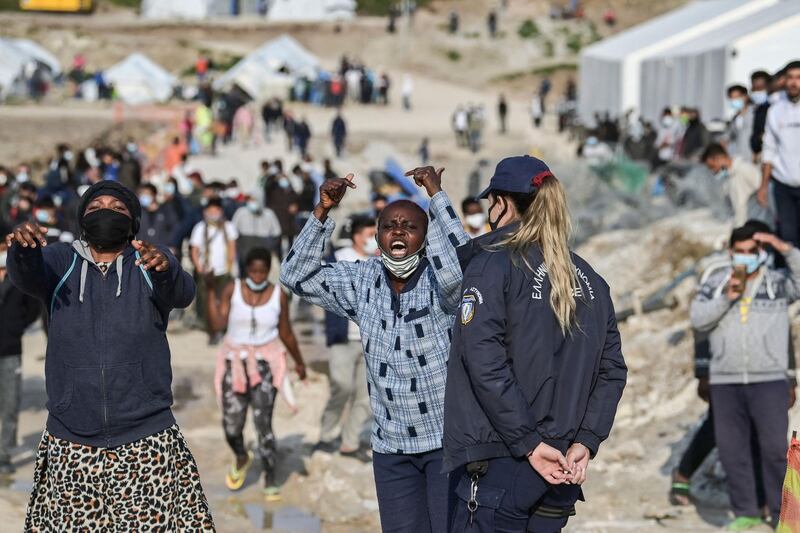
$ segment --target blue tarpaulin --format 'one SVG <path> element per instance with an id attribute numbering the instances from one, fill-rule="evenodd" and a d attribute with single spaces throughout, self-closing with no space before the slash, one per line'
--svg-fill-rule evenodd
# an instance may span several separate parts
<path id="1" fill-rule="evenodd" d="M 405 172 L 401 166 L 392 158 L 387 158 L 385 165 L 385 172 L 391 179 L 395 183 L 402 189 L 404 195 L 397 195 L 389 198 L 390 202 L 401 199 L 409 199 L 420 205 L 423 209 L 427 210 L 429 203 L 429 199 L 426 195 L 423 189 L 417 186 L 412 178 L 405 176 Z"/>

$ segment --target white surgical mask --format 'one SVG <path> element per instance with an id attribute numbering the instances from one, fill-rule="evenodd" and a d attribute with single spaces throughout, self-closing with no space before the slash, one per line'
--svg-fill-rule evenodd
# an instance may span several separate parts
<path id="1" fill-rule="evenodd" d="M 0 186 L 4 186 L 7 184 L 8 180 L 7 176 L 4 174 L 0 174 Z"/>
<path id="2" fill-rule="evenodd" d="M 73 155 L 71 151 L 65 151 L 63 155 L 64 160 L 69 161 L 70 161 L 73 159 Z"/>
<path id="3" fill-rule="evenodd" d="M 763 90 L 761 91 L 755 91 L 750 94 L 752 102 L 756 105 L 760 105 L 763 104 L 767 101 L 768 97 L 768 93 Z"/>
<path id="4" fill-rule="evenodd" d="M 29 181 L 29 176 L 27 172 L 21 171 L 16 176 L 16 181 L 19 183 L 24 183 Z"/>
<path id="5" fill-rule="evenodd" d="M 247 202 L 247 207 L 251 212 L 256 213 L 260 212 L 261 210 L 261 203 L 256 200 L 251 200 Z"/>
<path id="6" fill-rule="evenodd" d="M 375 255 L 376 251 L 378 250 L 378 246 L 377 241 L 373 239 L 369 239 L 364 245 L 363 248 L 364 254 L 371 257 Z"/>
<path id="7" fill-rule="evenodd" d="M 474 214 L 468 215 L 465 217 L 465 221 L 468 226 L 473 229 L 479 229 L 483 228 L 486 223 L 486 215 L 483 213 L 476 213 Z"/>
<path id="8" fill-rule="evenodd" d="M 396 277 L 405 280 L 415 272 L 419 265 L 424 248 L 420 250 L 402 259 L 397 259 L 386 253 L 385 251 L 381 250 L 381 258 L 384 266 Z"/>
<path id="9" fill-rule="evenodd" d="M 255 283 L 251 278 L 247 277 L 245 280 L 245 282 L 250 289 L 255 292 L 262 292 L 267 288 L 268 284 L 268 280 L 266 280 L 261 283 Z"/>
<path id="10" fill-rule="evenodd" d="M 284 177 L 280 177 L 278 181 L 278 185 L 282 188 L 287 188 L 290 186 L 290 182 L 288 178 Z"/>

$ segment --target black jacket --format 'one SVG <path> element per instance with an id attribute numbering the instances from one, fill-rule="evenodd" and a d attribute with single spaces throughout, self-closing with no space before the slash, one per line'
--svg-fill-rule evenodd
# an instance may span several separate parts
<path id="1" fill-rule="evenodd" d="M 576 323 L 565 338 L 549 303 L 550 286 L 540 249 L 533 246 L 527 256 L 534 272 L 521 260 L 514 262 L 507 251 L 487 251 L 484 245 L 496 242 L 511 229 L 507 227 L 474 240 L 458 251 L 464 271 L 462 305 L 456 320 L 449 362 L 444 417 L 444 471 L 451 471 L 469 462 L 504 456 L 524 457 L 542 441 L 564 451 L 575 441 L 587 445 L 593 456 L 610 431 L 625 382 L 627 373 L 608 285 L 583 259 L 573 254 L 579 281 Z"/>
<path id="2" fill-rule="evenodd" d="M 169 313 L 173 308 L 189 306 L 195 294 L 195 284 L 168 249 L 162 248 L 169 260 L 169 269 L 163 272 L 145 271 L 135 264 L 137 253 L 131 246 L 127 247 L 104 275 L 92 259 L 87 246 L 77 240 L 72 246 L 62 243 L 26 249 L 15 243 L 8 251 L 8 276 L 19 289 L 45 303 L 49 314 L 49 335 L 45 364 L 48 418 L 47 429 L 53 436 L 75 443 L 98 447 L 115 447 L 150 436 L 173 425 L 170 351 L 166 333 Z"/>
<path id="3" fill-rule="evenodd" d="M 23 293 L 12 284 L 7 276 L 6 279 L 0 282 L 0 357 L 14 355 L 20 355 L 22 351 L 21 339 L 27 327 L 33 323 L 40 314 L 41 304 L 33 298 Z"/>

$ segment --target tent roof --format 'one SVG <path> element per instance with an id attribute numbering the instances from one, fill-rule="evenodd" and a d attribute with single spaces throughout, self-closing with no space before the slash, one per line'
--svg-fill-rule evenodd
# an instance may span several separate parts
<path id="1" fill-rule="evenodd" d="M 25 63 L 29 60 L 29 56 L 16 47 L 9 39 L 0 39 L 0 90 L 14 82 L 22 73 Z"/>
<path id="2" fill-rule="evenodd" d="M 105 79 L 113 84 L 122 99 L 127 102 L 133 104 L 155 101 L 167 101 L 172 94 L 173 88 L 178 82 L 177 78 L 142 54 L 137 52 L 130 55 L 125 59 L 104 72 Z"/>
<path id="3" fill-rule="evenodd" d="M 187 19 L 201 19 L 207 17 L 210 12 L 213 0 L 143 0 L 140 11 L 143 17 L 147 18 L 166 19 L 170 18 Z"/>
<path id="4" fill-rule="evenodd" d="M 757 32 L 786 19 L 800 15 L 800 2 L 789 0 L 782 0 L 776 4 L 769 6 L 758 12 L 758 16 L 751 16 L 736 20 L 714 31 L 658 53 L 657 57 L 669 57 L 691 55 L 713 49 L 724 48 L 734 43 L 739 39 Z"/>
<path id="5" fill-rule="evenodd" d="M 278 72 L 282 67 L 286 67 L 291 74 L 312 74 L 319 66 L 318 59 L 290 36 L 285 35 L 268 42 L 249 54 L 235 65 L 215 82 L 215 88 L 223 88 L 235 82 L 253 98 L 258 98 L 262 97 L 262 91 L 257 87 L 263 87 L 272 82 L 277 82 L 283 84 L 286 77 Z"/>
<path id="6" fill-rule="evenodd" d="M 11 39 L 12 44 L 18 49 L 28 56 L 47 66 L 56 76 L 62 72 L 60 63 L 56 57 L 49 51 L 41 45 L 29 39 Z"/>
<path id="7" fill-rule="evenodd" d="M 266 15 L 270 21 L 310 21 L 351 19 L 356 11 L 356 0 L 273 0 Z"/>
<path id="8" fill-rule="evenodd" d="M 610 59 L 622 59 L 632 53 L 673 37 L 693 27 L 699 27 L 712 20 L 726 15 L 740 8 L 756 10 L 776 3 L 779 0 L 698 0 L 678 9 L 671 11 L 604 40 L 585 49 L 582 55 Z"/>

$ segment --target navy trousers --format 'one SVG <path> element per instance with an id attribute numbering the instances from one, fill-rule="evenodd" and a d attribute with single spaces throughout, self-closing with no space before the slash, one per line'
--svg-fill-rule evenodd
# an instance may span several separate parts
<path id="1" fill-rule="evenodd" d="M 455 486 L 455 507 L 451 512 L 452 519 L 450 533 L 558 533 L 566 525 L 568 518 L 551 518 L 538 516 L 533 512 L 541 505 L 559 508 L 571 508 L 582 495 L 580 487 L 572 485 L 550 485 L 531 467 L 527 460 L 507 457 L 490 459 L 487 473 L 479 478 L 476 496 L 478 507 L 475 513 L 470 513 L 466 503 L 470 500 L 471 484 L 469 476 L 462 469 L 460 478 Z"/>
<path id="2" fill-rule="evenodd" d="M 373 454 L 373 467 L 377 493 L 382 532 L 387 533 L 441 533 L 447 531 L 448 515 L 448 474 L 441 473 L 442 467 L 442 449 L 419 454 Z"/>
<path id="3" fill-rule="evenodd" d="M 769 382 L 748 384 L 711 385 L 711 396 L 714 407 L 714 429 L 721 462 L 726 474 L 726 480 L 732 508 L 736 516 L 757 517 L 761 515 L 757 494 L 755 468 L 760 469 L 763 481 L 765 502 L 776 524 L 780 513 L 782 497 L 782 484 L 786 469 L 788 418 L 789 384 L 782 380 Z M 752 435 L 757 440 L 760 453 L 760 464 L 754 466 L 754 456 L 751 443 Z"/>

